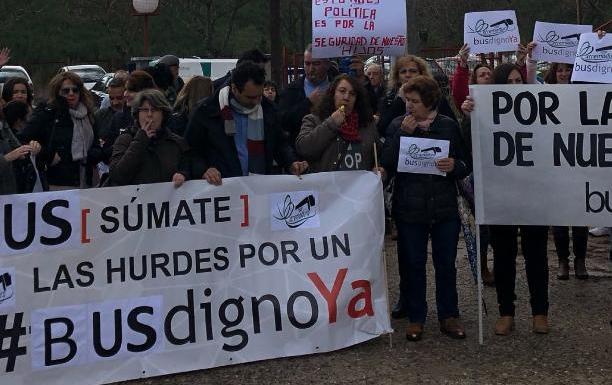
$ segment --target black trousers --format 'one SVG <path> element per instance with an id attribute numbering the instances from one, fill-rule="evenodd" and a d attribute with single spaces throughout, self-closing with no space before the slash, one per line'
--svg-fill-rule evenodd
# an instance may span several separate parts
<path id="1" fill-rule="evenodd" d="M 570 254 L 569 247 L 569 243 L 570 239 L 569 234 L 569 227 L 559 226 L 553 226 L 553 233 L 555 245 L 558 257 L 560 261 L 564 261 L 568 260 Z M 575 258 L 585 258 L 586 256 L 588 236 L 588 227 L 581 227 L 571 226 L 572 234 L 572 247 Z"/>
<path id="2" fill-rule="evenodd" d="M 517 236 L 520 227 L 521 246 L 525 261 L 526 273 L 530 295 L 530 302 L 532 310 L 532 315 L 547 315 L 549 306 L 548 299 L 548 284 L 549 278 L 547 252 L 548 226 L 517 226 L 491 225 L 490 230 L 490 239 L 494 252 L 494 272 L 500 316 L 514 316 L 515 310 L 514 301 L 516 297 L 515 292 L 516 270 L 516 259 L 518 251 Z"/>

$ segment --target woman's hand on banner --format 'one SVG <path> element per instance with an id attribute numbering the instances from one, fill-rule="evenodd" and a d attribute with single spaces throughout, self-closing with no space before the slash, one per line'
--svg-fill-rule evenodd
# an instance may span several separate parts
<path id="1" fill-rule="evenodd" d="M 295 175 L 299 177 L 309 168 L 309 165 L 307 161 L 297 161 L 292 163 L 291 168 L 290 170 L 293 175 Z"/>
<path id="2" fill-rule="evenodd" d="M 220 173 L 216 168 L 212 167 L 211 167 L 206 170 L 207 171 L 203 174 L 202 179 L 204 179 L 209 183 L 218 186 L 222 184 L 222 178 Z"/>
<path id="3" fill-rule="evenodd" d="M 35 156 L 39 154 L 41 150 L 41 146 L 39 142 L 33 140 L 29 142 L 29 145 L 31 149 L 30 154 Z"/>
<path id="4" fill-rule="evenodd" d="M 180 187 L 185 181 L 185 177 L 183 174 L 179 173 L 175 173 L 172 178 L 172 181 L 175 187 Z"/>
<path id="5" fill-rule="evenodd" d="M 386 178 L 386 170 L 382 167 L 378 166 L 380 167 L 375 167 L 371 170 L 375 173 L 380 176 L 382 180 L 385 180 Z"/>
<path id="6" fill-rule="evenodd" d="M 23 145 L 11 151 L 4 155 L 4 157 L 7 162 L 11 162 L 17 159 L 23 159 L 24 157 L 30 153 L 31 149 L 29 145 Z"/>

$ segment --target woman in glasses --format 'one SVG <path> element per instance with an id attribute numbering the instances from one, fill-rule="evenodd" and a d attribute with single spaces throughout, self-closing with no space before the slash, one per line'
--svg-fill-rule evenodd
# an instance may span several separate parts
<path id="1" fill-rule="evenodd" d="M 22 133 L 23 138 L 26 142 L 33 140 L 40 142 L 42 146 L 42 159 L 45 163 L 47 168 L 47 179 L 51 191 L 90 187 L 91 181 L 92 169 L 90 165 L 98 163 L 101 153 L 96 135 L 94 116 L 94 106 L 92 96 L 84 86 L 80 77 L 75 72 L 63 72 L 55 76 L 49 83 L 49 98 L 46 104 L 42 104 L 37 107 Z"/>
<path id="2" fill-rule="evenodd" d="M 373 145 L 377 142 L 378 136 L 365 90 L 355 78 L 344 74 L 337 76 L 316 107 L 313 113 L 305 116 L 303 120 L 300 132 L 296 140 L 296 149 L 303 158 L 308 161 L 312 172 L 318 172 L 344 170 L 371 170 L 375 167 Z"/>
<path id="3" fill-rule="evenodd" d="M 168 122 L 172 113 L 172 109 L 161 90 L 148 89 L 136 94 L 131 104 L 134 126 L 118 137 L 113 146 L 113 152 L 110 162 L 110 185 L 125 185 L 155 183 L 172 181 L 177 188 L 190 176 L 190 161 L 187 144 L 183 138 L 171 132 L 168 127 Z"/>

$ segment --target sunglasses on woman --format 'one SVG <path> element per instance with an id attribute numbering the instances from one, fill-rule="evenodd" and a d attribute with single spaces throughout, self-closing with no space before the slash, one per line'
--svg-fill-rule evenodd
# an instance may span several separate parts
<path id="1" fill-rule="evenodd" d="M 74 94 L 79 94 L 79 88 L 75 86 L 73 87 L 64 87 L 60 89 L 60 95 L 64 96 L 68 96 L 71 92 Z"/>

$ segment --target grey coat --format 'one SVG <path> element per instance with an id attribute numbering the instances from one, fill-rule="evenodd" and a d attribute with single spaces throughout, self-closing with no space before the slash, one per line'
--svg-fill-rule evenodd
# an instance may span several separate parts
<path id="1" fill-rule="evenodd" d="M 338 163 L 346 152 L 349 143 L 341 138 L 338 131 L 339 127 L 335 123 L 330 117 L 322 121 L 315 114 L 309 114 L 303 118 L 300 132 L 296 139 L 296 150 L 300 156 L 309 162 L 311 172 L 317 172 L 334 171 L 338 170 Z M 366 170 L 371 170 L 375 167 L 373 145 L 378 142 L 378 134 L 375 123 L 371 122 L 368 126 L 359 128 L 359 133 L 361 138 L 362 152 L 362 163 L 360 168 Z"/>

